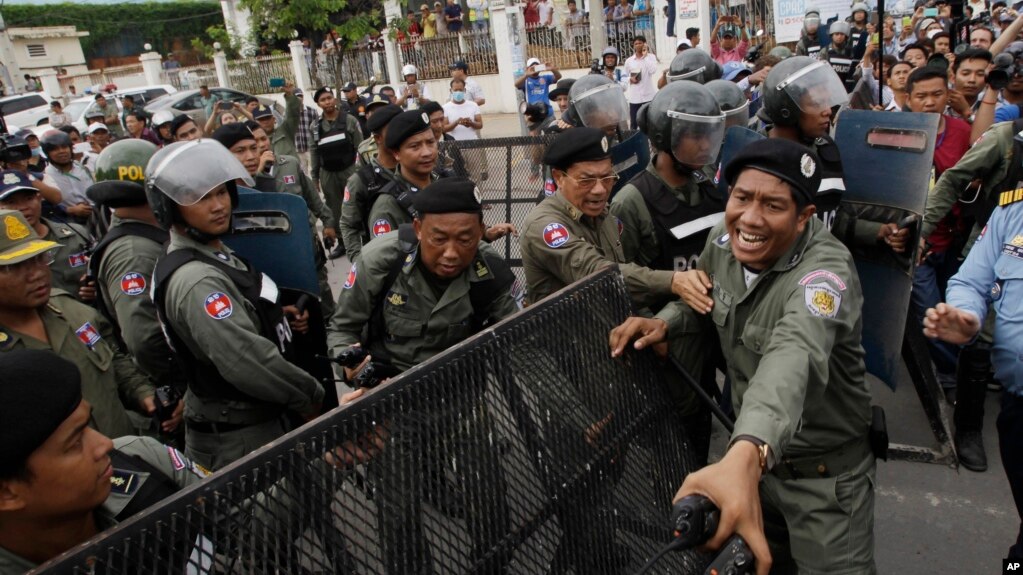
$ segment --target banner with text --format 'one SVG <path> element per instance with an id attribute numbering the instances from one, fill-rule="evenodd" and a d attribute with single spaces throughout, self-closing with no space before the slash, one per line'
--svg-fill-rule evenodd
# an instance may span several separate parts
<path id="1" fill-rule="evenodd" d="M 848 0 L 774 0 L 775 30 L 775 41 L 778 43 L 799 41 L 803 23 L 803 17 L 806 6 L 811 5 L 817 7 L 820 11 L 822 26 L 826 26 L 829 20 L 837 18 L 844 19 L 850 16 L 850 4 Z"/>

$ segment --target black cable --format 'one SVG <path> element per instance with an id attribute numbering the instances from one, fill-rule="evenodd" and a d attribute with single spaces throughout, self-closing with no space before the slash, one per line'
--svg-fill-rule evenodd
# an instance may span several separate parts
<path id="1" fill-rule="evenodd" d="M 636 575 L 642 575 L 646 573 L 664 556 L 675 548 L 676 541 L 673 541 L 666 545 L 654 556 L 638 571 L 637 570 Z"/>
<path id="2" fill-rule="evenodd" d="M 668 358 L 673 366 L 683 377 L 686 382 L 694 391 L 710 408 L 712 412 L 727 430 L 731 434 L 734 430 L 734 422 L 722 409 L 717 403 L 688 372 L 675 357 L 669 353 Z"/>

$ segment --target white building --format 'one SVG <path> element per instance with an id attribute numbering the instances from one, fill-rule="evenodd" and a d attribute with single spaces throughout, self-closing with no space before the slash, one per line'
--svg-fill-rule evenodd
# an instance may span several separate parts
<path id="1" fill-rule="evenodd" d="M 8 28 L 8 34 L 12 45 L 17 66 L 23 74 L 28 73 L 34 75 L 41 69 L 66 70 L 69 75 L 79 72 L 86 72 L 88 68 L 81 45 L 80 38 L 90 34 L 86 31 L 78 32 L 75 26 L 52 26 L 50 27 Z"/>

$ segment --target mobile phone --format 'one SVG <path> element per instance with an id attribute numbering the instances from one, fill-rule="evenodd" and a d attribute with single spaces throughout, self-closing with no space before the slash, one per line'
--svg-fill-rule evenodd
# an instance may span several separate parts
<path id="1" fill-rule="evenodd" d="M 924 17 L 935 18 L 938 16 L 938 9 L 936 8 L 925 8 L 924 11 Z"/>
<path id="2" fill-rule="evenodd" d="M 269 78 L 269 88 L 282 88 L 285 84 L 284 79 L 282 78 Z"/>
<path id="3" fill-rule="evenodd" d="M 534 66 L 534 71 L 537 72 L 543 72 L 547 70 L 547 69 L 546 65 L 542 64 L 538 64 Z"/>
<path id="4" fill-rule="evenodd" d="M 903 16 L 902 19 L 902 26 L 904 27 L 911 26 L 912 24 L 912 18 L 909 16 Z"/>
<path id="5" fill-rule="evenodd" d="M 230 102 L 219 102 L 218 107 L 222 110 L 229 111 L 233 109 L 233 104 Z"/>
<path id="6" fill-rule="evenodd" d="M 879 33 L 875 33 L 871 35 L 870 42 L 873 44 L 878 44 L 879 42 Z"/>

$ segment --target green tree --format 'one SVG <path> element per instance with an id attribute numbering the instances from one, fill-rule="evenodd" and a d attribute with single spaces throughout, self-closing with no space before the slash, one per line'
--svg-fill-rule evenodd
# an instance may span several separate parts
<path id="1" fill-rule="evenodd" d="M 220 42 L 222 51 L 223 50 L 229 59 L 238 58 L 242 51 L 242 43 L 228 33 L 223 24 L 207 27 L 205 37 L 200 37 L 192 38 L 190 43 L 192 48 L 203 55 L 205 59 L 212 60 L 213 56 L 216 51 L 214 47 L 214 43 Z"/>
<path id="2" fill-rule="evenodd" d="M 260 35 L 270 40 L 291 40 L 296 30 L 305 30 L 324 33 L 335 29 L 341 38 L 354 42 L 366 35 L 377 32 L 382 26 L 381 8 L 379 0 L 240 0 L 240 4 L 250 11 L 253 26 L 260 29 Z"/>

